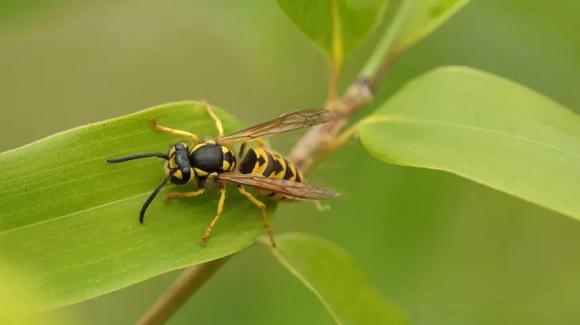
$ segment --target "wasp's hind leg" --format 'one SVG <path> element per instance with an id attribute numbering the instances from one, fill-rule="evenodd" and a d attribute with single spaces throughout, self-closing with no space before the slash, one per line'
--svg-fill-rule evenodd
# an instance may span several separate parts
<path id="1" fill-rule="evenodd" d="M 199 140 L 198 136 L 193 133 L 186 131 L 174 129 L 163 126 L 159 124 L 158 123 L 155 118 L 152 118 L 151 121 L 153 128 L 157 130 L 157 131 L 169 133 L 176 136 L 187 137 L 188 137 L 193 141 L 191 142 L 195 142 L 199 141 Z"/>
<path id="2" fill-rule="evenodd" d="M 276 247 L 276 245 L 273 234 L 271 230 L 269 219 L 267 213 L 266 206 L 263 202 L 259 200 L 253 195 L 245 190 L 245 189 L 242 185 L 238 185 L 238 189 L 241 194 L 245 196 L 260 209 L 262 214 L 264 226 L 268 234 L 272 247 Z"/>
<path id="3" fill-rule="evenodd" d="M 216 216 L 213 219 L 209 225 L 204 232 L 204 233 L 200 242 L 201 246 L 205 246 L 208 240 L 215 225 L 219 219 L 221 217 L 225 200 L 226 195 L 226 191 L 225 186 L 221 185 L 220 190 L 220 198 L 218 203 Z"/>
<path id="4" fill-rule="evenodd" d="M 328 205 L 322 204 L 321 201 L 317 200 L 313 201 L 311 202 L 313 202 L 315 206 L 318 211 L 323 212 L 330 210 L 330 206 Z"/>
<path id="5" fill-rule="evenodd" d="M 218 135 L 219 137 L 223 137 L 224 135 L 224 131 L 222 122 L 220 118 L 216 115 L 211 106 L 207 101 L 202 101 L 202 106 L 203 104 L 204 108 L 208 114 L 213 120 L 218 131 Z"/>

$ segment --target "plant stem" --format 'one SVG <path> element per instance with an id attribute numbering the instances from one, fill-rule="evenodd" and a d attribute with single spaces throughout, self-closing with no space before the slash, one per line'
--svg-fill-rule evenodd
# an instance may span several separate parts
<path id="1" fill-rule="evenodd" d="M 175 280 L 175 281 L 167 291 L 161 296 L 157 300 L 142 317 L 137 324 L 144 325 L 153 325 L 164 324 L 211 276 L 230 258 L 225 257 L 188 268 Z"/>
<path id="2" fill-rule="evenodd" d="M 347 139 L 341 135 L 343 129 L 347 124 L 352 115 L 367 103 L 371 102 L 378 83 L 390 68 L 398 57 L 406 48 L 403 44 L 396 43 L 396 37 L 405 20 L 412 5 L 412 1 L 404 1 L 400 6 L 392 22 L 385 31 L 360 73 L 356 81 L 350 86 L 342 97 L 331 106 L 327 108 L 335 112 L 337 117 L 331 122 L 311 128 L 297 143 L 289 155 L 289 159 L 296 163 L 297 167 L 303 170 L 308 169 L 316 158 L 331 150 L 336 148 L 335 139 L 340 139 L 344 143 Z M 357 131 L 353 128 L 348 136 L 352 135 Z"/>
<path id="3" fill-rule="evenodd" d="M 381 39 L 378 45 L 360 74 L 358 79 L 349 87 L 340 99 L 335 100 L 339 71 L 332 67 L 329 91 L 329 100 L 326 107 L 331 110 L 337 115 L 333 121 L 312 128 L 297 142 L 289 155 L 289 159 L 295 163 L 299 169 L 306 173 L 313 161 L 324 153 L 336 147 L 335 139 L 340 139 L 341 143 L 345 142 L 350 136 L 356 132 L 356 128 L 352 128 L 348 133 L 341 135 L 342 130 L 348 123 L 351 116 L 359 109 L 372 100 L 374 91 L 378 82 L 389 69 L 401 51 L 391 48 L 391 44 L 398 29 L 400 22 L 396 19 Z M 144 325 L 162 324 L 170 318 L 187 300 L 195 292 L 230 258 L 225 256 L 224 258 L 187 268 L 165 293 L 160 297 L 141 319 L 139 324 Z"/>
<path id="4" fill-rule="evenodd" d="M 337 100 L 338 92 L 338 84 L 340 76 L 340 67 L 333 64 L 332 65 L 331 63 L 329 84 L 327 98 L 327 103 L 332 103 L 336 101 Z"/>
<path id="5" fill-rule="evenodd" d="M 389 67 L 395 59 L 403 51 L 403 46 L 399 44 L 395 43 L 397 36 L 413 5 L 413 1 L 403 1 L 399 6 L 393 20 L 377 43 L 377 45 L 362 69 L 359 75 L 359 79 L 365 79 L 374 80 L 372 83 L 374 86 L 378 80 L 384 73 L 385 67 Z"/>
<path id="6" fill-rule="evenodd" d="M 360 79 L 349 87 L 344 95 L 337 101 L 333 103 L 332 107 L 327 107 L 335 113 L 336 117 L 331 121 L 325 124 L 313 127 L 300 139 L 291 151 L 288 158 L 295 163 L 300 170 L 304 171 L 308 170 L 314 160 L 328 148 L 333 145 L 333 141 L 347 124 L 354 112 L 364 105 L 372 100 L 372 90 L 368 81 L 364 79 Z"/>

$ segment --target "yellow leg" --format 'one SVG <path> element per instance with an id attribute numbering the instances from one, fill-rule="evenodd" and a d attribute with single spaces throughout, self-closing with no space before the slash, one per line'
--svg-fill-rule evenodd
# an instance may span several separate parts
<path id="1" fill-rule="evenodd" d="M 216 216 L 214 218 L 204 232 L 200 244 L 203 246 L 205 246 L 215 225 L 219 219 L 222 213 L 226 195 L 226 191 L 224 186 L 223 185 L 220 189 L 221 195 L 218 203 L 217 212 Z"/>
<path id="2" fill-rule="evenodd" d="M 271 231 L 269 219 L 267 213 L 266 206 L 262 201 L 258 200 L 255 196 L 248 192 L 247 192 L 243 186 L 239 185 L 238 189 L 241 194 L 245 196 L 260 209 L 262 214 L 264 226 L 268 234 L 272 247 L 276 247 L 276 245 L 272 231 Z"/>
<path id="3" fill-rule="evenodd" d="M 176 198 L 188 198 L 195 197 L 204 193 L 206 188 L 202 188 L 196 191 L 186 192 L 172 192 L 167 195 L 164 199 L 164 200 L 168 202 Z"/>
<path id="4" fill-rule="evenodd" d="M 328 205 L 323 204 L 318 200 L 312 202 L 314 203 L 318 211 L 322 212 L 330 210 L 330 206 Z"/>
<path id="5" fill-rule="evenodd" d="M 191 142 L 196 142 L 200 139 L 195 134 L 187 131 L 185 131 L 169 128 L 158 124 L 155 118 L 152 118 L 151 121 L 153 128 L 159 131 L 164 132 L 170 133 L 170 134 L 178 136 L 188 137 L 193 141 Z"/>
<path id="6" fill-rule="evenodd" d="M 202 100 L 202 104 L 207 112 L 214 121 L 215 123 L 216 129 L 218 130 L 218 134 L 219 138 L 224 136 L 224 132 L 223 125 L 221 120 L 215 113 L 208 102 Z"/>

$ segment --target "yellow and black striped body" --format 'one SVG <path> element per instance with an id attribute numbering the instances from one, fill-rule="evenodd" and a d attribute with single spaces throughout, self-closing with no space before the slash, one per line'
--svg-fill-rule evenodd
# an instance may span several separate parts
<path id="1" fill-rule="evenodd" d="M 249 174 L 276 179 L 283 179 L 302 183 L 305 181 L 303 175 L 294 164 L 275 151 L 269 150 L 262 148 L 248 148 L 239 159 L 239 165 L 238 172 L 245 174 Z M 260 190 L 259 193 L 277 199 L 287 199 L 285 196 L 278 193 Z"/>

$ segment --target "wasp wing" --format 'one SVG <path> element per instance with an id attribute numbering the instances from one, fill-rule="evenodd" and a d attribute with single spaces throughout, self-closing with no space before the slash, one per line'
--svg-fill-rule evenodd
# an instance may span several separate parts
<path id="1" fill-rule="evenodd" d="M 249 174 L 243 174 L 235 172 L 220 173 L 218 179 L 235 183 L 242 185 L 246 185 L 260 189 L 280 193 L 293 199 L 302 200 L 319 200 L 333 198 L 339 196 L 339 193 L 329 189 L 325 189 L 293 181 L 281 179 L 274 179 L 261 176 L 257 176 Z"/>
<path id="2" fill-rule="evenodd" d="M 222 143 L 226 142 L 243 141 L 249 141 L 260 137 L 264 137 L 301 128 L 325 123 L 331 120 L 335 116 L 330 110 L 310 110 L 306 109 L 284 114 L 279 117 L 232 134 L 230 135 L 218 138 L 217 141 Z"/>

